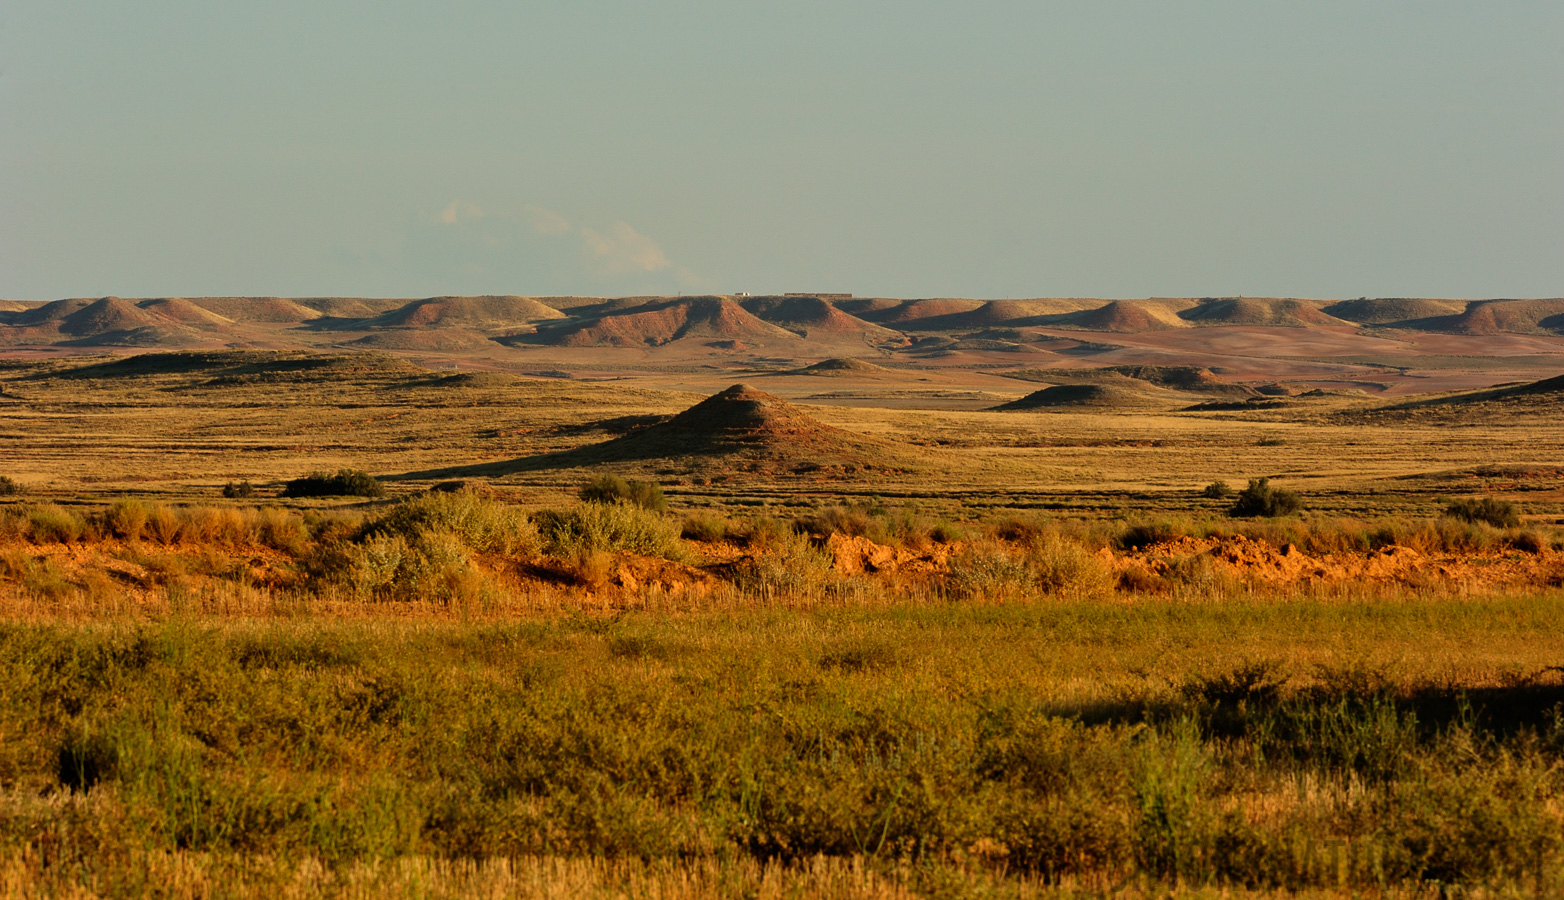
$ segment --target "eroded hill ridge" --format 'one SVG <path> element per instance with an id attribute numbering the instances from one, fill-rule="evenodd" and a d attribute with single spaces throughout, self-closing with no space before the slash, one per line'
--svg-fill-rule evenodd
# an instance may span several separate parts
<path id="1" fill-rule="evenodd" d="M 855 298 L 835 300 L 813 295 L 590 298 L 505 295 L 416 299 L 232 297 L 126 299 L 112 296 L 37 303 L 0 300 L 0 346 L 207 347 L 269 345 L 384 347 L 388 349 L 467 349 L 499 345 L 649 349 L 685 346 L 718 350 L 828 348 L 822 355 L 848 355 L 843 348 L 915 351 L 934 336 L 975 339 L 996 329 L 1011 329 L 1015 340 L 1038 336 L 1026 330 L 1131 334 L 1191 328 L 1278 327 L 1430 332 L 1463 335 L 1564 335 L 1564 298 L 1461 300 L 1418 298 L 1361 298 L 1342 301 L 1241 297 L 1104 300 L 1061 298 L 1013 300 Z"/>

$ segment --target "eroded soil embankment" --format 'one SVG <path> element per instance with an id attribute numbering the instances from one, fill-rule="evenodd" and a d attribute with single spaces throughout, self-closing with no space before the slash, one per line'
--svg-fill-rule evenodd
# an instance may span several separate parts
<path id="1" fill-rule="evenodd" d="M 1113 585 L 1116 592 L 1157 594 L 1188 584 L 1220 591 L 1225 583 L 1277 587 L 1349 583 L 1419 587 L 1448 586 L 1469 590 L 1564 587 L 1564 552 L 1545 546 L 1531 550 L 1427 551 L 1396 545 L 1376 550 L 1309 553 L 1290 543 L 1282 546 L 1242 536 L 1183 537 L 1132 550 L 1071 548 L 1080 563 L 1097 570 L 1089 583 Z M 310 562 L 267 547 L 158 546 L 138 542 L 98 541 L 63 544 L 20 542 L 0 549 L 0 590 L 39 601 L 81 599 L 117 607 L 155 604 L 175 591 L 198 592 L 222 585 L 262 595 L 311 591 Z M 635 595 L 654 590 L 671 595 L 704 595 L 722 586 L 746 586 L 758 567 L 794 565 L 778 548 L 712 543 L 691 545 L 690 561 L 678 562 L 616 551 L 571 559 L 477 556 L 473 563 L 499 586 L 521 593 L 542 589 L 580 593 L 583 599 Z M 983 554 L 1024 558 L 1027 550 L 1009 545 L 960 542 L 891 547 L 859 536 L 833 535 L 815 546 L 822 576 L 938 585 Z"/>

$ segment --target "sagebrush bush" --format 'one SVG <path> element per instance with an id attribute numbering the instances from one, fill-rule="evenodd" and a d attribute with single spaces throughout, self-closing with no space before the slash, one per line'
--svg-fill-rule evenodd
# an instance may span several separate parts
<path id="1" fill-rule="evenodd" d="M 1032 585 L 1032 576 L 1020 552 L 1011 546 L 997 542 L 973 542 L 951 558 L 945 582 L 951 593 L 958 598 L 993 601 L 1024 599 Z"/>
<path id="2" fill-rule="evenodd" d="M 688 553 L 680 538 L 681 527 L 663 516 L 637 505 L 623 502 L 605 503 L 585 503 L 570 510 L 542 510 L 533 517 L 547 553 L 560 558 L 572 558 L 596 551 L 622 551 L 677 560 L 684 559 Z"/>
<path id="3" fill-rule="evenodd" d="M 377 534 L 348 546 L 342 554 L 340 567 L 330 573 L 330 580 L 347 586 L 356 599 L 383 602 L 416 601 L 450 605 L 465 605 L 485 599 L 492 590 L 487 580 L 474 564 L 462 538 L 445 531 L 428 530 L 416 533 L 412 538 L 390 533 Z"/>
<path id="4" fill-rule="evenodd" d="M 816 546 L 805 533 L 787 532 L 786 534 L 773 536 L 766 545 L 766 551 L 743 562 L 734 573 L 734 584 L 739 589 L 753 594 L 762 602 L 767 604 L 790 600 L 817 600 L 834 586 L 838 579 L 831 557 Z"/>
<path id="5" fill-rule="evenodd" d="M 78 514 L 54 504 L 44 504 L 32 508 L 28 514 L 28 524 L 31 537 L 36 542 L 70 543 L 81 539 L 87 531 L 87 522 Z"/>
<path id="6" fill-rule="evenodd" d="M 236 482 L 230 481 L 222 488 L 222 494 L 225 498 L 236 499 L 247 499 L 255 496 L 256 490 L 253 484 L 247 480 Z"/>
<path id="7" fill-rule="evenodd" d="M 1215 481 L 1203 487 L 1201 494 L 1203 497 L 1211 499 L 1226 499 L 1232 496 L 1234 492 L 1230 485 L 1223 481 Z"/>
<path id="8" fill-rule="evenodd" d="M 1230 514 L 1236 517 L 1275 517 L 1288 515 L 1296 512 L 1302 508 L 1302 501 L 1298 494 L 1271 486 L 1269 478 L 1251 478 L 1247 487 L 1240 491 Z"/>
<path id="9" fill-rule="evenodd" d="M 304 519 L 288 511 L 272 507 L 263 507 L 255 512 L 256 523 L 255 530 L 257 538 L 260 543 L 293 556 L 298 556 L 303 552 L 308 541 L 308 535 Z"/>
<path id="10" fill-rule="evenodd" d="M 179 541 L 182 529 L 182 522 L 176 510 L 163 504 L 148 504 L 147 509 L 146 532 L 152 539 L 166 546 L 175 544 Z"/>
<path id="11" fill-rule="evenodd" d="M 729 528 L 729 523 L 721 517 L 708 514 L 698 513 L 686 517 L 681 526 L 681 535 L 684 539 L 707 543 L 722 541 L 727 535 Z"/>
<path id="12" fill-rule="evenodd" d="M 1115 581 L 1114 576 L 1103 560 L 1072 540 L 1051 537 L 1035 543 L 1026 553 L 1025 562 L 1032 575 L 1032 582 L 1039 589 L 1049 594 L 1075 598 L 1099 597 L 1112 593 Z"/>
<path id="13" fill-rule="evenodd" d="M 0 496 L 11 496 L 20 493 L 21 487 L 16 481 L 9 476 L 0 475 Z"/>
<path id="14" fill-rule="evenodd" d="M 1443 511 L 1445 516 L 1471 523 L 1481 523 L 1500 528 L 1514 528 L 1519 526 L 1521 521 L 1521 508 L 1514 502 L 1491 497 L 1458 498 L 1450 500 Z"/>
<path id="15" fill-rule="evenodd" d="M 465 490 L 450 492 L 431 492 L 398 504 L 362 527 L 365 536 L 396 535 L 415 542 L 423 533 L 444 532 L 457 538 L 466 548 L 478 553 L 514 556 L 534 554 L 539 548 L 538 530 L 525 511 L 473 491 Z"/>
<path id="16" fill-rule="evenodd" d="M 375 477 L 361 470 L 344 468 L 334 472 L 318 472 L 287 482 L 282 496 L 293 498 L 343 496 L 354 496 L 370 498 L 385 497 L 384 487 Z"/>
<path id="17" fill-rule="evenodd" d="M 667 513 L 668 504 L 659 486 L 652 482 L 624 479 L 614 474 L 604 474 L 596 477 L 580 488 L 577 494 L 583 501 L 593 503 L 629 503 L 657 513 Z"/>
<path id="18" fill-rule="evenodd" d="M 1141 550 L 1154 545 L 1171 542 L 1190 535 L 1190 529 L 1187 523 L 1163 520 L 1159 521 L 1130 523 L 1114 538 L 1113 543 L 1117 549 L 1132 551 Z"/>
<path id="19" fill-rule="evenodd" d="M 868 509 L 855 506 L 831 505 L 812 514 L 801 517 L 797 522 L 797 528 L 820 538 L 828 537 L 833 534 L 839 534 L 855 537 L 869 537 L 877 524 Z"/>
<path id="20" fill-rule="evenodd" d="M 727 536 L 749 548 L 760 548 L 772 546 L 792 540 L 796 532 L 791 524 L 778 518 L 767 516 L 754 516 L 730 524 Z"/>

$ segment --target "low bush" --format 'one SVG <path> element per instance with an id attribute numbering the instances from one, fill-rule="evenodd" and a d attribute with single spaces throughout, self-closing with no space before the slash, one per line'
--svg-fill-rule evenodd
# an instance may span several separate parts
<path id="1" fill-rule="evenodd" d="M 1209 499 L 1226 499 L 1232 496 L 1234 492 L 1230 485 L 1223 481 L 1214 481 L 1203 488 L 1200 495 Z"/>
<path id="2" fill-rule="evenodd" d="M 81 539 L 87 531 L 87 523 L 82 517 L 74 512 L 52 504 L 43 504 L 30 510 L 28 516 L 28 527 L 33 540 L 42 543 L 70 543 Z"/>
<path id="3" fill-rule="evenodd" d="M 1138 551 L 1154 545 L 1173 541 L 1189 536 L 1190 530 L 1185 524 L 1167 521 L 1129 523 L 1122 532 L 1115 537 L 1113 543 L 1117 549 L 1127 551 Z"/>
<path id="4" fill-rule="evenodd" d="M 533 517 L 547 553 L 560 558 L 572 558 L 596 551 L 622 551 L 677 560 L 685 558 L 687 551 L 680 538 L 680 526 L 664 517 L 637 505 L 623 502 L 609 503 L 591 502 L 569 510 L 543 510 Z"/>
<path id="5" fill-rule="evenodd" d="M 422 601 L 446 605 L 464 605 L 483 600 L 492 590 L 488 581 L 475 566 L 462 540 L 448 531 L 423 531 L 409 539 L 400 534 L 381 533 L 347 546 L 338 553 L 322 574 L 326 582 L 345 587 L 356 600 L 390 602 Z"/>
<path id="6" fill-rule="evenodd" d="M 930 525 L 929 536 L 933 542 L 943 544 L 953 543 L 964 540 L 968 537 L 968 532 L 964 527 L 958 524 L 946 521 L 939 521 Z"/>
<path id="7" fill-rule="evenodd" d="M 1247 487 L 1240 491 L 1230 514 L 1236 517 L 1277 517 L 1291 514 L 1300 510 L 1302 506 L 1301 498 L 1296 493 L 1272 487 L 1268 478 L 1251 478 Z"/>
<path id="8" fill-rule="evenodd" d="M 681 535 L 684 539 L 707 543 L 714 543 L 724 539 L 728 532 L 728 522 L 721 517 L 698 513 L 685 517 L 681 527 Z"/>
<path id="9" fill-rule="evenodd" d="M 817 537 L 824 538 L 834 534 L 840 534 L 853 537 L 869 537 L 872 531 L 876 531 L 876 522 L 867 509 L 856 506 L 833 505 L 825 507 L 814 513 L 802 517 L 797 520 L 796 527 Z"/>
<path id="10" fill-rule="evenodd" d="M 182 522 L 174 509 L 162 504 L 150 504 L 147 506 L 148 514 L 146 528 L 148 535 L 154 540 L 166 546 L 177 543 L 180 539 Z"/>
<path id="11" fill-rule="evenodd" d="M 1520 525 L 1521 508 L 1514 502 L 1491 497 L 1459 498 L 1449 501 L 1442 513 L 1447 517 L 1454 518 L 1470 523 L 1481 523 L 1500 528 L 1514 528 Z"/>
<path id="12" fill-rule="evenodd" d="M 399 503 L 384 514 L 363 526 L 363 536 L 368 537 L 392 535 L 416 542 L 425 534 L 443 532 L 455 537 L 464 547 L 477 553 L 515 556 L 536 553 L 539 543 L 538 530 L 524 511 L 470 490 L 451 492 L 433 492 Z"/>
<path id="13" fill-rule="evenodd" d="M 814 545 L 806 534 L 790 533 L 769 540 L 766 552 L 744 562 L 735 572 L 734 583 L 739 589 L 753 594 L 763 603 L 770 604 L 792 600 L 803 601 L 819 599 L 837 583 L 838 579 L 830 557 Z"/>
<path id="14" fill-rule="evenodd" d="M 962 599 L 997 601 L 1024 599 L 1032 585 L 1032 576 L 1019 551 L 1004 544 L 991 542 L 973 542 L 950 560 L 946 584 L 953 595 Z"/>
<path id="15" fill-rule="evenodd" d="M 361 470 L 343 468 L 334 473 L 318 472 L 287 482 L 282 496 L 292 498 L 346 496 L 377 498 L 385 496 L 385 489 L 375 477 Z"/>
<path id="16" fill-rule="evenodd" d="M 308 540 L 308 534 L 304 520 L 296 515 L 274 507 L 264 507 L 255 512 L 255 530 L 258 541 L 262 544 L 293 556 L 298 556 L 303 553 Z"/>
<path id="17" fill-rule="evenodd" d="M 1031 571 L 1033 585 L 1050 595 L 1068 597 L 1074 599 L 1103 596 L 1112 593 L 1115 578 L 1102 560 L 1074 541 L 1057 537 L 1039 542 L 1030 548 L 1025 557 L 1026 566 Z"/>
<path id="18" fill-rule="evenodd" d="M 256 490 L 253 484 L 247 480 L 237 482 L 229 481 L 222 490 L 222 494 L 225 498 L 236 499 L 247 499 L 255 496 Z"/>
<path id="19" fill-rule="evenodd" d="M 12 496 L 20 493 L 21 487 L 15 480 L 8 476 L 0 475 L 0 496 Z"/>
<path id="20" fill-rule="evenodd" d="M 603 474 L 579 488 L 578 495 L 583 501 L 591 503 L 629 503 L 657 513 L 667 513 L 668 504 L 658 484 L 645 481 L 627 480 L 612 474 Z"/>
<path id="21" fill-rule="evenodd" d="M 113 537 L 126 541 L 137 541 L 141 539 L 150 517 L 150 505 L 143 501 L 132 499 L 120 499 L 111 504 L 104 513 L 104 521 L 105 531 Z"/>
<path id="22" fill-rule="evenodd" d="M 792 539 L 796 532 L 790 523 L 770 516 L 756 516 L 732 523 L 728 529 L 728 537 L 749 548 L 759 548 L 777 545 Z"/>

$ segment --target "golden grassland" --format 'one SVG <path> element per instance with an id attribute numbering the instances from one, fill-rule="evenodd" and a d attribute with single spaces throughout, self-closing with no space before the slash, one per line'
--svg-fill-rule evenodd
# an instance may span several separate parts
<path id="1" fill-rule="evenodd" d="M 0 386 L 0 437 L 18 494 L 0 498 L 0 896 L 790 896 L 1552 896 L 1564 889 L 1564 531 L 1563 424 L 1547 413 L 1441 425 L 1364 423 L 1357 397 L 1257 412 L 1014 413 L 806 406 L 819 421 L 901 442 L 924 461 L 916 472 L 764 473 L 674 459 L 619 463 L 617 473 L 658 482 L 669 507 L 576 499 L 593 469 L 549 469 L 449 486 L 441 471 L 597 443 L 685 409 L 699 397 L 616 385 L 430 373 L 384 357 L 288 354 L 170 365 L 153 360 L 7 364 Z M 1236 520 L 1205 485 L 1269 475 L 1304 499 L 1300 515 Z M 370 470 L 390 489 L 383 499 L 278 497 L 287 479 L 343 466 Z M 1440 514 L 1456 495 L 1519 502 L 1520 522 L 1493 526 Z M 249 481 L 257 495 L 224 499 L 223 485 Z"/>

